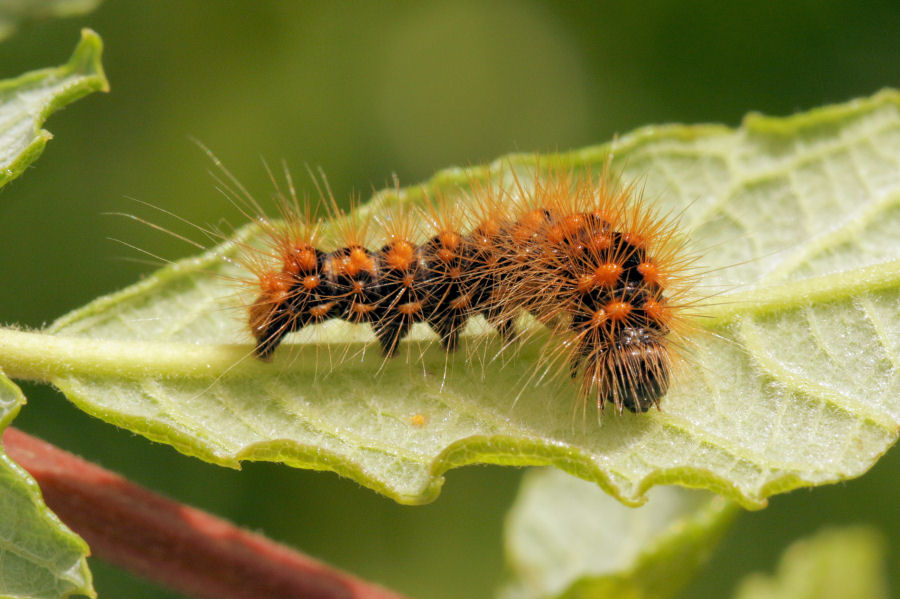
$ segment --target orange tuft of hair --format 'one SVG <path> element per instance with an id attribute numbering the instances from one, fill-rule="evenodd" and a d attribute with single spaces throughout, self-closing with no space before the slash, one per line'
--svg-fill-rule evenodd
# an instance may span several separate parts
<path id="1" fill-rule="evenodd" d="M 322 248 L 321 222 L 300 210 L 294 192 L 281 205 L 281 224 L 260 219 L 265 245 L 242 260 L 256 278 L 257 299 L 249 306 L 248 320 L 259 358 L 268 359 L 287 334 L 332 317 L 373 326 L 385 357 L 392 356 L 413 323 L 424 322 L 434 329 L 446 351 L 452 351 L 467 320 L 482 315 L 510 344 L 515 334 L 513 322 L 524 311 L 552 332 L 538 368 L 565 371 L 578 381 L 579 395 L 594 400 L 600 409 L 608 402 L 620 411 L 643 412 L 660 403 L 668 388 L 686 324 L 693 280 L 692 257 L 676 220 L 659 214 L 644 199 L 636 183 L 621 183 L 607 163 L 599 174 L 560 167 L 536 168 L 529 178 L 515 177 L 513 187 L 473 180 L 464 194 L 429 197 L 420 207 L 397 207 L 369 218 L 357 211 L 340 212 L 328 190 L 331 216 L 338 218 L 335 250 Z"/>

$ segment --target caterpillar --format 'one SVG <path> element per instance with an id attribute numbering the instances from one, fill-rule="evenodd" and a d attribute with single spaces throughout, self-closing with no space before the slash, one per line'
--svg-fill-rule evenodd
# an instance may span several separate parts
<path id="1" fill-rule="evenodd" d="M 254 356 L 268 362 L 288 334 L 335 318 L 372 327 L 385 359 L 392 357 L 412 325 L 424 322 L 435 331 L 445 352 L 455 351 L 462 327 L 471 319 L 482 315 L 508 345 L 516 341 L 516 318 L 524 312 L 551 330 L 543 361 L 568 371 L 583 398 L 595 399 L 600 411 L 608 402 L 621 411 L 642 412 L 659 405 L 669 386 L 693 281 L 687 239 L 679 230 L 677 220 L 657 213 L 644 200 L 636 182 L 621 183 L 607 162 L 599 176 L 565 168 L 535 169 L 530 182 L 514 176 L 512 185 L 473 180 L 465 193 L 427 198 L 425 205 L 365 218 L 354 212 L 342 214 L 335 248 L 325 249 L 322 221 L 301 208 L 291 184 L 291 196 L 280 195 L 281 220 L 259 219 L 265 241 L 262 247 L 249 248 L 242 262 L 251 271 L 255 298 L 248 306 L 247 323 L 255 341 Z"/>

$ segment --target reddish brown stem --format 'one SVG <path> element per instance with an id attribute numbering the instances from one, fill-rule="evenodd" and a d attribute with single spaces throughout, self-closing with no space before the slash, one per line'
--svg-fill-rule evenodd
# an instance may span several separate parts
<path id="1" fill-rule="evenodd" d="M 8 454 L 37 480 L 47 504 L 66 524 L 87 541 L 93 553 L 104 560 L 191 597 L 217 599 L 303 598 L 308 599 L 404 599 L 400 595 L 332 568 L 277 543 L 196 509 L 174 502 L 126 480 L 119 476 L 9 426 L 3 434 L 3 443 Z"/>

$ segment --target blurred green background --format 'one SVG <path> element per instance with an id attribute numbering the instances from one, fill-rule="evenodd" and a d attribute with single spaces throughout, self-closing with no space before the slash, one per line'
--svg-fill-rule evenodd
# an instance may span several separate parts
<path id="1" fill-rule="evenodd" d="M 32 169 L 0 192 L 0 221 L 5 225 L 0 260 L 0 321 L 37 327 L 96 297 L 132 283 L 154 266 L 132 260 L 141 255 L 107 238 L 117 238 L 171 260 L 191 253 L 190 248 L 146 227 L 103 212 L 134 212 L 160 220 L 127 197 L 152 203 L 198 223 L 241 222 L 209 177 L 210 162 L 188 138 L 203 140 L 252 191 L 265 198 L 272 192 L 260 159 L 291 164 L 302 191 L 315 193 L 303 166 L 323 167 L 338 198 L 383 187 L 395 172 L 403 184 L 417 183 L 442 167 L 480 163 L 512 151 L 554 151 L 598 143 L 642 125 L 675 121 L 737 124 L 748 110 L 782 115 L 900 85 L 900 5 L 895 1 L 696 2 L 564 3 L 525 1 L 396 3 L 157 0 L 152 2 L 107 1 L 86 17 L 30 23 L 0 45 L 0 79 L 66 61 L 83 26 L 95 28 L 106 42 L 105 65 L 113 92 L 82 99 L 46 123 L 56 137 Z M 29 403 L 16 425 L 177 499 L 202 507 L 361 575 L 419 598 L 488 597 L 502 574 L 501 530 L 520 476 L 519 470 L 475 467 L 449 473 L 442 497 L 429 506 L 403 508 L 333 474 L 297 471 L 270 464 L 248 464 L 242 473 L 210 466 L 84 416 L 49 388 L 25 385 Z M 774 498 L 770 508 L 741 518 L 706 571 L 682 596 L 727 597 L 743 574 L 772 568 L 787 543 L 828 523 L 868 522 L 885 532 L 894 548 L 889 566 L 894 589 L 900 589 L 900 454 L 895 449 L 862 479 L 841 485 Z M 174 596 L 91 559 L 100 597 L 160 598 Z"/>

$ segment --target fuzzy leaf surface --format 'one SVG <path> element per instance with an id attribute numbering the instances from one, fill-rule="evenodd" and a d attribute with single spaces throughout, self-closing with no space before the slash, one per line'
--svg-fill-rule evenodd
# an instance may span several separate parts
<path id="1" fill-rule="evenodd" d="M 0 564 L 0 598 L 57 599 L 75 594 L 96 597 L 86 559 L 89 553 L 88 545 L 70 530 L 46 507 L 36 481 L 0 448 Z M 0 433 L 9 425 L 25 402 L 25 398 L 18 386 L 0 372 Z"/>
<path id="2" fill-rule="evenodd" d="M 505 545 L 510 574 L 499 595 L 503 599 L 535 599 L 551 597 L 609 599 L 623 597 L 663 599 L 674 596 L 706 560 L 736 514 L 736 504 L 709 493 L 672 487 L 660 487 L 650 491 L 648 503 L 638 509 L 625 507 L 594 485 L 556 470 L 534 470 L 526 475 L 515 503 L 508 516 L 505 529 Z"/>
<path id="3" fill-rule="evenodd" d="M 468 464 L 552 465 L 596 483 L 626 503 L 641 504 L 645 490 L 658 483 L 714 490 L 748 507 L 762 507 L 772 494 L 859 477 L 897 440 L 900 418 L 900 93 L 886 90 L 872 97 L 785 118 L 750 115 L 737 130 L 718 126 L 651 126 L 620 137 L 613 147 L 617 167 L 645 184 L 645 201 L 679 215 L 701 256 L 700 294 L 708 297 L 687 357 L 659 411 L 633 414 L 580 417 L 573 382 L 556 378 L 528 384 L 542 346 L 540 334 L 517 350 L 497 356 L 498 344 L 474 333 L 466 339 L 469 348 L 447 356 L 423 332 L 400 348 L 400 356 L 383 364 L 370 330 L 336 321 L 294 335 L 269 365 L 253 359 L 244 309 L 254 292 L 238 293 L 232 279 L 249 276 L 230 261 L 246 244 L 260 241 L 252 224 L 218 247 L 160 270 L 134 286 L 98 300 L 60 319 L 42 335 L 0 330 L 0 352 L 11 375 L 50 379 L 76 404 L 93 415 L 213 463 L 239 468 L 241 460 L 274 460 L 298 467 L 332 470 L 404 503 L 426 502 L 437 496 L 446 470 Z M 564 160 L 572 167 L 599 171 L 611 146 L 605 144 L 556 157 L 512 156 L 487 167 L 443 171 L 422 185 L 380 195 L 362 211 L 374 216 L 394 202 L 420 202 L 422 196 L 498 176 L 509 182 L 511 170 L 526 184 L 536 161 Z"/>
<path id="4" fill-rule="evenodd" d="M 101 65 L 102 42 L 98 35 L 85 28 L 70 60 L 62 66 L 34 71 L 0 82 L 0 187 L 21 174 L 42 152 L 47 142 L 52 138 L 52 134 L 40 127 L 50 115 L 70 103 L 94 91 L 108 91 L 108 84 Z"/>

